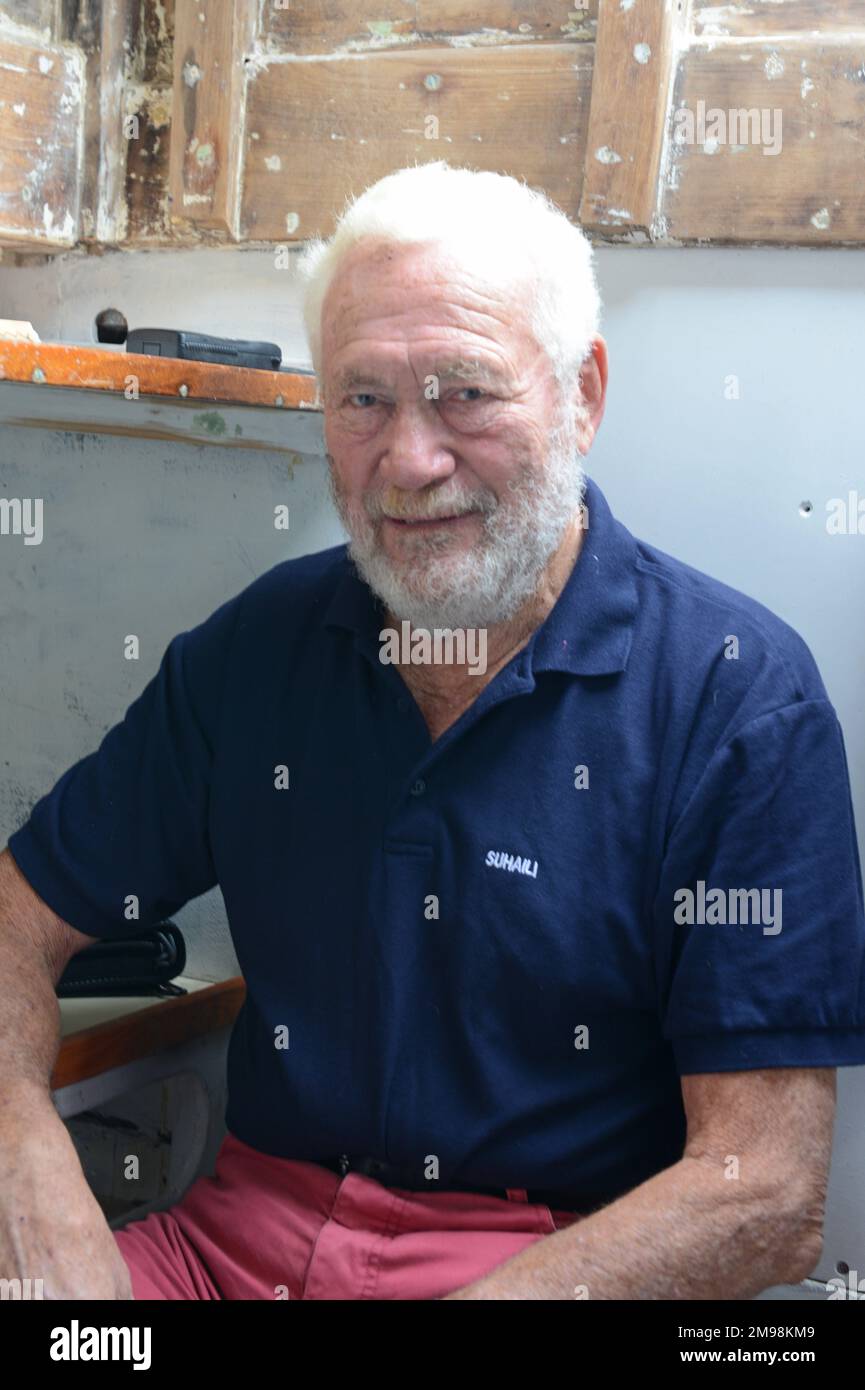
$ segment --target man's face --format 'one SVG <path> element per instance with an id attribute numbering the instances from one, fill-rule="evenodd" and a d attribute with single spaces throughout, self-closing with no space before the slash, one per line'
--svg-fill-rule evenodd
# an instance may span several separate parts
<path id="1" fill-rule="evenodd" d="M 431 247 L 378 245 L 361 244 L 348 254 L 328 290 L 322 316 L 322 375 L 325 434 L 334 497 L 360 571 L 391 613 L 421 626 L 481 626 L 506 620 L 536 588 L 539 576 L 581 500 L 584 482 L 573 428 L 558 428 L 557 389 L 548 357 L 533 338 L 520 294 L 498 288 Z"/>

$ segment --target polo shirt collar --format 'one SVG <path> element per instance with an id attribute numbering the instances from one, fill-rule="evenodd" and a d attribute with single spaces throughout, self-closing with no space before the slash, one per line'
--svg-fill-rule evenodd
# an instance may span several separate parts
<path id="1" fill-rule="evenodd" d="M 636 541 L 629 531 L 614 518 L 602 491 L 589 477 L 584 498 L 588 524 L 577 561 L 557 600 L 543 624 L 534 632 L 523 653 L 532 671 L 559 670 L 576 675 L 607 675 L 623 671 L 627 665 L 637 613 Z M 380 648 L 379 634 L 385 622 L 384 608 L 357 571 L 346 550 L 344 569 L 324 614 L 324 625 L 354 631 L 357 645 L 376 662 Z"/>

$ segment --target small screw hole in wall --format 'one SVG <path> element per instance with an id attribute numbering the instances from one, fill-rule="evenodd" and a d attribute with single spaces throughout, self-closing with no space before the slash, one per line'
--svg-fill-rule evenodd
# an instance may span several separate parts
<path id="1" fill-rule="evenodd" d="M 805 517 L 811 514 L 813 510 L 813 502 L 805 500 L 800 504 L 799 511 L 801 516 Z"/>
<path id="2" fill-rule="evenodd" d="M 120 344 L 126 341 L 128 330 L 127 320 L 121 312 L 112 308 L 108 308 L 97 314 L 95 320 L 96 336 L 97 342 L 103 343 Z"/>
<path id="3" fill-rule="evenodd" d="M 849 1265 L 844 1260 L 836 1262 L 836 1270 L 838 1274 L 845 1275 L 849 1274 Z"/>

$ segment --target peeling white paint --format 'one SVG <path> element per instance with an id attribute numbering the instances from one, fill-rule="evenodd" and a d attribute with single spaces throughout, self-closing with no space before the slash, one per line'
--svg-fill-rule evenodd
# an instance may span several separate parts
<path id="1" fill-rule="evenodd" d="M 38 58 L 38 66 L 41 73 L 46 74 L 54 67 L 54 60 L 47 57 L 43 54 L 40 54 Z"/>
<path id="2" fill-rule="evenodd" d="M 487 46 L 501 46 L 523 41 L 521 36 L 510 31 L 490 28 L 485 28 L 470 34 L 445 36 L 444 41 L 448 46 L 459 49 L 466 48 L 475 48 Z M 561 25 L 562 31 L 573 37 L 573 30 L 571 25 Z M 416 41 L 418 37 L 413 35 L 412 39 Z"/>
<path id="3" fill-rule="evenodd" d="M 775 80 L 781 76 L 785 70 L 785 65 L 783 61 L 776 52 L 772 52 L 766 60 L 764 64 L 764 70 L 767 77 L 771 80 Z"/>
<path id="4" fill-rule="evenodd" d="M 298 229 L 300 222 L 299 214 L 295 212 L 290 212 L 286 214 L 285 222 L 286 224 L 286 229 L 289 234 L 294 233 Z"/>
<path id="5" fill-rule="evenodd" d="M 718 152 L 719 144 L 718 138 L 713 136 L 706 139 L 702 147 L 705 154 L 710 156 L 714 155 Z"/>
<path id="6" fill-rule="evenodd" d="M 629 221 L 633 221 L 633 215 L 629 210 L 623 209 L 610 208 L 608 211 L 608 217 L 618 219 Z"/>
<path id="7" fill-rule="evenodd" d="M 198 65 L 194 63 L 188 62 L 183 65 L 182 75 L 185 85 L 191 88 L 195 87 L 202 77 L 202 72 Z"/>
<path id="8" fill-rule="evenodd" d="M 651 57 L 651 49 L 649 44 L 644 42 L 637 43 L 633 50 L 634 59 L 639 63 L 644 65 L 648 63 Z"/>
<path id="9" fill-rule="evenodd" d="M 627 12 L 632 9 L 635 3 L 635 0 L 620 0 L 619 8 L 623 12 Z"/>
<path id="10" fill-rule="evenodd" d="M 23 117 L 26 111 L 26 103 L 20 103 L 12 104 L 12 110 L 19 116 Z"/>
<path id="11" fill-rule="evenodd" d="M 122 89 L 124 116 L 136 115 L 145 110 L 149 125 L 159 128 L 170 126 L 173 99 L 172 88 L 156 89 L 144 83 L 124 81 Z"/>
<path id="12" fill-rule="evenodd" d="M 596 150 L 594 156 L 597 161 L 603 164 L 614 164 L 622 162 L 622 157 L 608 146 L 604 146 Z"/>
<path id="13" fill-rule="evenodd" d="M 43 221 L 46 237 L 55 240 L 70 242 L 74 239 L 75 224 L 69 209 L 65 210 L 62 223 L 55 227 L 54 222 L 54 213 L 48 204 L 43 203 Z"/>
<path id="14" fill-rule="evenodd" d="M 37 29 L 45 42 L 50 42 L 51 35 L 49 27 L 18 23 L 12 19 L 5 12 L 0 15 L 0 34 L 14 42 L 21 43 L 29 47 L 33 47 L 34 29 Z M 12 6 L 4 5 L 4 11 Z"/>
<path id="15" fill-rule="evenodd" d="M 801 97 L 805 99 L 810 91 L 814 90 L 815 83 L 810 78 L 806 77 L 801 83 L 800 92 Z"/>
<path id="16" fill-rule="evenodd" d="M 363 61 L 377 56 L 384 47 L 391 49 L 418 46 L 422 37 L 415 33 L 402 34 L 391 32 L 386 38 L 375 32 L 368 38 L 353 39 L 327 53 L 293 53 L 273 47 L 268 40 L 245 58 L 245 73 L 251 80 L 272 66 L 294 63 L 328 63 L 341 60 Z M 484 28 L 470 34 L 443 36 L 443 43 L 454 49 L 474 49 L 524 43 L 522 33 L 507 30 Z M 583 28 L 575 29 L 571 24 L 561 26 L 569 38 L 592 38 L 595 26 L 594 21 L 589 21 Z M 400 81 L 399 90 L 405 90 L 406 84 Z"/>
<path id="17" fill-rule="evenodd" d="M 831 219 L 828 208 L 823 206 L 818 212 L 811 216 L 810 221 L 813 226 L 819 230 L 825 230 L 829 228 Z"/>
<path id="18" fill-rule="evenodd" d="M 266 156 L 264 162 L 267 169 L 272 172 L 280 172 L 282 167 L 281 161 L 281 157 L 277 154 Z"/>
<path id="19" fill-rule="evenodd" d="M 862 30 L 834 30 L 829 37 L 825 31 L 809 31 L 803 30 L 786 32 L 769 42 L 765 35 L 761 41 L 755 34 L 732 34 L 721 39 L 724 50 L 732 55 L 737 49 L 753 49 L 758 47 L 765 51 L 777 51 L 775 46 L 781 38 L 785 50 L 798 49 L 812 49 L 816 40 L 824 42 L 830 37 L 832 48 L 851 49 L 858 55 L 862 47 Z M 708 51 L 717 46 L 718 40 L 695 34 L 688 39 L 688 47 Z M 788 52 L 787 57 L 793 58 Z"/>
<path id="20" fill-rule="evenodd" d="M 159 43 L 165 42 L 168 38 L 168 31 L 166 19 L 166 15 L 164 3 L 160 0 L 154 0 L 154 8 L 158 23 L 158 39 Z"/>

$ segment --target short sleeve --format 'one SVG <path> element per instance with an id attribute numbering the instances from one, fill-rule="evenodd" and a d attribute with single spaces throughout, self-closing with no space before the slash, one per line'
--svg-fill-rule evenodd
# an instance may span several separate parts
<path id="1" fill-rule="evenodd" d="M 208 833 L 209 792 L 230 648 L 241 594 L 221 606 L 202 625 L 174 636 L 165 650 L 158 671 L 94 752 L 75 763 L 34 807 L 27 822 L 10 837 L 8 847 L 25 878 L 53 911 L 75 928 L 95 937 L 122 938 L 156 924 L 217 882 Z M 138 900 L 138 918 L 129 919 L 126 905 L 132 896 Z"/>
<path id="2" fill-rule="evenodd" d="M 865 946 L 862 881 L 843 738 L 834 709 L 827 699 L 801 701 L 754 718 L 717 749 L 670 834 L 655 901 L 655 947 L 664 1036 L 671 1042 L 678 1074 L 789 1066 L 832 1066 L 865 1064 L 865 1017 L 863 1013 Z"/>

